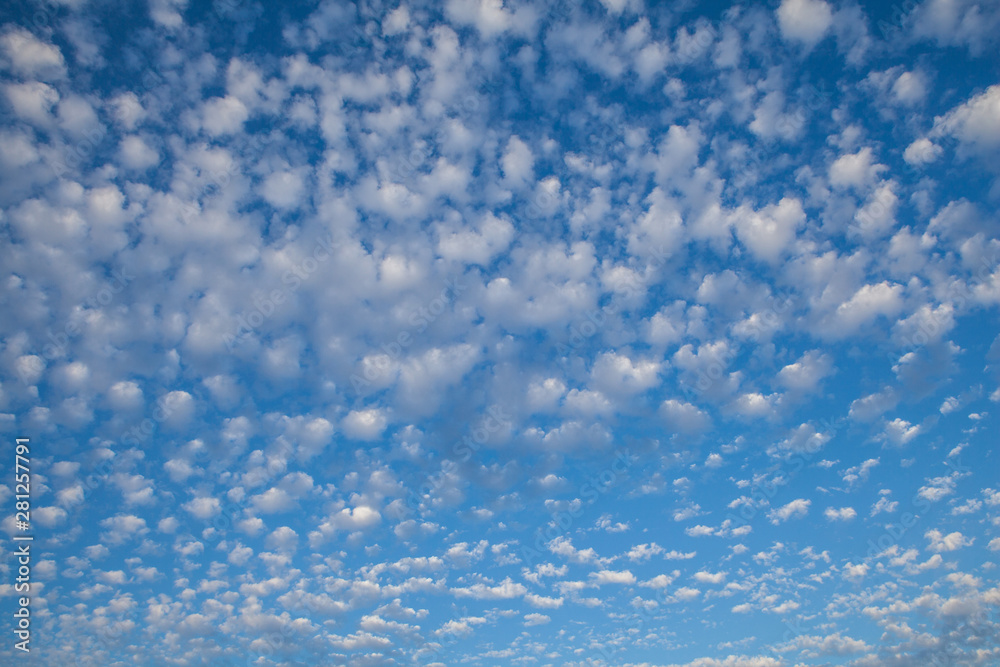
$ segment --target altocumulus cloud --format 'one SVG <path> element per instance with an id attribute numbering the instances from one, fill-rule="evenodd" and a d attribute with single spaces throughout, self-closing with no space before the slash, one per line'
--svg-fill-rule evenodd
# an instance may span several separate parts
<path id="1" fill-rule="evenodd" d="M 1000 389 L 1000 220 L 997 216 L 1000 81 L 996 80 L 1000 9 L 995 2 L 784 0 L 765 6 L 611 0 L 578 3 L 536 0 L 213 2 L 151 0 L 113 9 L 100 1 L 25 2 L 0 9 L 0 426 L 6 462 L 16 438 L 32 438 L 32 653 L 37 664 L 514 664 L 722 666 L 996 664 L 998 523 L 994 441 Z M 11 505 L 19 491 L 5 477 L 0 498 Z M 3 606 L 16 599 L 7 580 L 0 583 Z M 14 516 L 4 515 L 0 530 L 19 533 Z M 0 663 L 17 659 L 7 642 Z"/>

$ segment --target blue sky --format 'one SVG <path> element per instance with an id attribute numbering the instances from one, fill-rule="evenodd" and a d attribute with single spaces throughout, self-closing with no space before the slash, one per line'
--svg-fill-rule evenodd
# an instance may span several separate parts
<path id="1" fill-rule="evenodd" d="M 968 0 L 865 4 L 794 0 L 757 4 L 477 0 L 297 3 L 63 0 L 0 9 L 0 424 L 5 471 L 17 437 L 32 438 L 32 654 L 0 646 L 0 662 L 48 665 L 524 665 L 716 667 L 998 665 L 1000 480 L 995 452 L 1000 384 L 1000 170 L 999 5 Z M 13 540 L 4 540 L 0 595 L 6 619 L 15 607 Z M 0 483 L 0 500 L 13 508 L 13 480 Z M 0 528 L 17 534 L 12 511 Z"/>

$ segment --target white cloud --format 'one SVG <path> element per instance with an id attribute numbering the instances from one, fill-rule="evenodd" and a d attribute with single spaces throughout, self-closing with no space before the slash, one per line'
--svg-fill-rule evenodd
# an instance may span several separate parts
<path id="1" fill-rule="evenodd" d="M 273 172 L 265 178 L 261 187 L 261 196 L 274 207 L 282 209 L 293 209 L 307 204 L 306 198 L 306 185 L 305 176 L 300 169 Z"/>
<path id="2" fill-rule="evenodd" d="M 285 490 L 278 488 L 271 488 L 261 494 L 253 496 L 251 500 L 257 510 L 262 513 L 267 514 L 285 512 L 290 510 L 295 507 L 295 501 Z"/>
<path id="3" fill-rule="evenodd" d="M 251 653 L 268 653 L 267 636 L 327 637 L 327 644 L 295 643 L 296 658 L 309 664 L 347 653 L 429 664 L 467 660 L 460 649 L 509 626 L 528 639 L 486 648 L 479 657 L 505 664 L 554 661 L 570 634 L 536 651 L 536 625 L 556 626 L 586 607 L 588 649 L 612 646 L 623 613 L 684 616 L 758 612 L 801 621 L 816 611 L 781 571 L 830 604 L 821 611 L 845 624 L 881 625 L 883 653 L 914 661 L 924 626 L 997 598 L 983 572 L 959 573 L 956 561 L 1000 549 L 993 535 L 1000 495 L 979 458 L 989 450 L 998 342 L 976 322 L 995 315 L 997 233 L 992 162 L 995 90 L 960 75 L 985 61 L 967 57 L 965 46 L 989 46 L 996 9 L 980 0 L 927 0 L 899 22 L 904 31 L 887 37 L 859 5 L 802 0 L 709 15 L 696 8 L 670 23 L 636 0 L 542 8 L 519 0 L 452 0 L 440 6 L 323 0 L 304 13 L 223 1 L 209 7 L 155 0 L 123 26 L 78 0 L 33 5 L 47 23 L 0 26 L 0 104 L 8 122 L 0 132 L 0 298 L 6 314 L 0 350 L 0 430 L 33 438 L 32 518 L 46 538 L 34 591 L 72 631 L 59 638 L 64 654 L 87 654 L 77 640 L 116 618 L 136 663 L 183 660 L 185 650 L 214 665 L 247 633 Z M 798 661 L 860 660 L 876 650 L 831 629 L 769 645 L 739 632 L 685 658 L 692 667 L 770 667 Z M 844 550 L 845 531 L 905 525 L 929 501 L 946 520 L 918 527 L 924 549 L 891 545 L 875 558 Z M 692 638 L 642 631 L 650 656 Z M 276 40 L 255 40 L 246 18 L 270 26 Z M 461 444 L 475 440 L 478 455 L 463 461 Z M 7 479 L 0 498 L 9 507 L 17 493 Z M 130 28 L 125 61 L 112 62 Z M 886 45 L 900 64 L 880 63 Z M 18 533 L 12 512 L 0 528 Z"/>
<path id="4" fill-rule="evenodd" d="M 942 148 L 934 143 L 926 137 L 922 137 L 912 142 L 906 149 L 903 154 L 904 160 L 909 164 L 913 166 L 922 166 L 933 162 L 939 158 L 943 152 Z"/>
<path id="5" fill-rule="evenodd" d="M 783 0 L 777 11 L 778 20 L 782 35 L 787 39 L 800 42 L 811 48 L 820 41 L 827 32 L 833 21 L 832 12 L 829 5 L 822 0 Z"/>
<path id="6" fill-rule="evenodd" d="M 795 362 L 784 367 L 778 374 L 778 381 L 790 389 L 801 391 L 812 391 L 818 388 L 820 381 L 831 374 L 833 370 L 832 358 L 818 350 L 813 350 L 806 353 Z"/>
<path id="7" fill-rule="evenodd" d="M 235 97 L 228 96 L 214 98 L 205 102 L 203 111 L 202 126 L 210 136 L 215 137 L 232 134 L 242 129 L 244 123 L 250 116 L 245 104 Z"/>
<path id="8" fill-rule="evenodd" d="M 505 183 L 516 188 L 521 188 L 530 184 L 534 177 L 533 167 L 534 163 L 534 157 L 530 147 L 516 135 L 509 139 L 501 161 L 501 166 Z"/>
<path id="9" fill-rule="evenodd" d="M 514 16 L 504 8 L 503 0 L 447 0 L 445 7 L 448 15 L 451 19 L 462 24 L 475 26 L 478 31 L 485 37 L 491 37 L 505 31 L 512 25 Z"/>
<path id="10" fill-rule="evenodd" d="M 594 385 L 606 393 L 617 395 L 632 395 L 654 387 L 659 384 L 660 363 L 645 359 L 631 359 L 627 356 L 614 353 L 604 353 L 595 361 L 591 374 Z"/>
<path id="11" fill-rule="evenodd" d="M 381 436 L 389 422 L 381 409 L 371 408 L 372 409 L 351 411 L 343 420 L 341 426 L 348 437 L 359 440 L 374 440 Z"/>
<path id="12" fill-rule="evenodd" d="M 637 581 L 635 577 L 629 570 L 621 571 L 603 570 L 589 574 L 594 586 L 599 586 L 607 584 L 633 584 Z"/>
<path id="13" fill-rule="evenodd" d="M 941 46 L 966 46 L 972 54 L 977 55 L 988 48 L 1000 27 L 1000 14 L 995 5 L 969 0 L 929 0 L 920 4 L 914 9 L 912 20 L 914 36 L 933 39 Z"/>
<path id="14" fill-rule="evenodd" d="M 843 328 L 842 333 L 852 332 L 881 315 L 891 317 L 896 315 L 903 309 L 903 302 L 902 297 L 903 289 L 901 285 L 883 281 L 876 284 L 864 285 L 849 299 L 840 304 L 836 310 L 836 320 Z"/>
<path id="15" fill-rule="evenodd" d="M 756 211 L 742 205 L 735 215 L 735 225 L 737 236 L 755 257 L 769 263 L 775 263 L 795 238 L 797 230 L 805 223 L 806 215 L 799 199 L 784 197 L 776 204 L 769 205 L 762 209 Z"/>
<path id="16" fill-rule="evenodd" d="M 541 596 L 533 594 L 526 594 L 524 600 L 535 607 L 549 609 L 555 609 L 561 607 L 563 604 L 563 598 L 557 598 Z"/>
<path id="17" fill-rule="evenodd" d="M 527 627 L 546 624 L 551 621 L 550 617 L 542 614 L 534 613 L 524 615 L 524 625 Z"/>
<path id="18" fill-rule="evenodd" d="M 66 520 L 68 514 L 64 509 L 57 507 L 50 506 L 36 508 L 31 511 L 31 516 L 41 525 L 50 528 L 62 523 Z"/>
<path id="19" fill-rule="evenodd" d="M 221 511 L 221 503 L 217 498 L 206 496 L 198 496 L 180 506 L 185 510 L 191 514 L 196 518 L 202 520 L 207 520 L 211 519 Z"/>
<path id="20" fill-rule="evenodd" d="M 705 571 L 699 571 L 694 574 L 693 578 L 700 583 L 715 584 L 719 584 L 724 583 L 727 574 L 723 572 L 713 573 Z"/>
<path id="21" fill-rule="evenodd" d="M 1000 145 L 1000 85 L 992 85 L 984 92 L 971 98 L 966 102 L 950 111 L 943 116 L 935 119 L 935 125 L 931 136 L 952 136 L 960 141 L 969 151 L 987 154 Z"/>
<path id="22" fill-rule="evenodd" d="M 142 171 L 147 169 L 159 163 L 160 159 L 159 153 L 139 136 L 135 135 L 129 135 L 122 139 L 119 150 L 122 163 L 129 168 Z"/>
<path id="23" fill-rule="evenodd" d="M 964 547 L 971 546 L 974 542 L 974 538 L 969 538 L 957 531 L 952 532 L 946 535 L 937 529 L 933 529 L 925 532 L 924 536 L 929 542 L 927 549 L 934 552 L 952 552 Z"/>
<path id="24" fill-rule="evenodd" d="M 134 515 L 119 514 L 100 521 L 100 526 L 106 530 L 100 534 L 100 541 L 113 545 L 121 544 L 130 539 L 144 535 L 149 532 L 145 519 Z"/>
<path id="25" fill-rule="evenodd" d="M 707 414 L 695 405 L 674 399 L 667 399 L 661 404 L 660 413 L 671 428 L 684 432 L 700 432 L 709 426 L 710 420 Z"/>
<path id="26" fill-rule="evenodd" d="M 702 595 L 700 590 L 688 587 L 680 587 L 674 593 L 674 597 L 678 600 L 688 602 Z"/>
<path id="27" fill-rule="evenodd" d="M 353 508 L 345 508 L 330 515 L 325 522 L 320 525 L 320 531 L 327 533 L 332 533 L 338 530 L 351 531 L 366 529 L 382 521 L 380 511 L 368 506 L 360 505 Z"/>
<path id="28" fill-rule="evenodd" d="M 395 35 L 403 33 L 408 29 L 410 21 L 409 12 L 405 5 L 401 5 L 387 14 L 381 25 L 383 34 L 388 35 Z"/>
<path id="29" fill-rule="evenodd" d="M 150 5 L 150 16 L 159 26 L 169 29 L 175 29 L 180 28 L 183 24 L 183 18 L 181 14 L 188 5 L 188 0 L 151 0 Z"/>
<path id="30" fill-rule="evenodd" d="M 828 507 L 824 512 L 824 516 L 830 521 L 839 521 L 846 522 L 852 520 L 857 516 L 857 512 L 851 507 L 836 508 Z"/>
<path id="31" fill-rule="evenodd" d="M 905 445 L 915 438 L 921 431 L 921 425 L 912 425 L 907 421 L 901 418 L 897 418 L 887 423 L 884 428 L 883 437 L 889 442 L 895 445 Z"/>
<path id="32" fill-rule="evenodd" d="M 657 555 L 663 552 L 663 548 L 655 543 L 649 544 L 648 543 L 635 546 L 626 553 L 626 557 L 633 561 L 643 561 L 648 560 L 653 556 Z"/>
<path id="33" fill-rule="evenodd" d="M 66 73 L 66 65 L 62 54 L 57 46 L 42 41 L 23 28 L 9 27 L 0 38 L 0 44 L 4 57 L 4 65 L 20 75 L 47 80 L 62 78 Z"/>
<path id="34" fill-rule="evenodd" d="M 507 249 L 514 235 L 514 227 L 507 219 L 495 217 L 492 213 L 487 213 L 482 218 L 477 229 L 473 230 L 463 228 L 459 231 L 449 231 L 441 230 L 438 245 L 438 253 L 446 259 L 458 262 L 478 264 L 485 267 L 500 253 Z"/>
<path id="35" fill-rule="evenodd" d="M 880 173 L 888 169 L 886 165 L 875 163 L 871 148 L 866 147 L 855 153 L 842 155 L 831 164 L 829 171 L 830 184 L 838 188 L 852 187 L 858 190 L 864 190 L 871 186 Z"/>
<path id="36" fill-rule="evenodd" d="M 927 94 L 927 83 L 923 74 L 918 71 L 907 71 L 900 74 L 892 86 L 892 93 L 895 100 L 902 104 L 911 105 L 924 101 Z"/>
<path id="37" fill-rule="evenodd" d="M 796 499 L 780 507 L 768 512 L 768 517 L 771 522 L 776 525 L 787 521 L 794 518 L 801 518 L 806 516 L 811 505 L 811 501 L 806 499 Z"/>
<path id="38" fill-rule="evenodd" d="M 883 236 L 891 232 L 896 223 L 896 213 L 899 200 L 894 191 L 895 183 L 891 182 L 885 182 L 875 189 L 863 206 L 855 216 L 856 228 L 864 238 L 871 239 Z"/>
<path id="39" fill-rule="evenodd" d="M 843 576 L 844 578 L 854 582 L 860 582 L 868 573 L 870 568 L 868 564 L 864 563 L 855 564 L 848 562 L 843 569 Z"/>
<path id="40" fill-rule="evenodd" d="M 451 592 L 457 597 L 468 597 L 481 600 L 492 600 L 509 599 L 523 596 L 527 593 L 527 589 L 521 584 L 514 582 L 511 578 L 507 577 L 503 581 L 493 587 L 483 583 L 478 583 L 468 587 L 451 589 Z"/>

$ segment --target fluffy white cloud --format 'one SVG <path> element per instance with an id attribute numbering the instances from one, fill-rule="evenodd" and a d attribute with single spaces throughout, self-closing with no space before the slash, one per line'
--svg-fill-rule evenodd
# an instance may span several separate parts
<path id="1" fill-rule="evenodd" d="M 783 0 L 777 11 L 778 20 L 782 35 L 787 39 L 797 41 L 811 47 L 820 41 L 827 32 L 834 20 L 830 6 L 823 0 Z"/>
<path id="2" fill-rule="evenodd" d="M 590 578 L 595 586 L 599 586 L 607 584 L 633 584 L 636 580 L 635 576 L 628 570 L 622 571 L 601 570 L 590 574 Z"/>
<path id="3" fill-rule="evenodd" d="M 774 264 L 795 238 L 796 232 L 805 222 L 806 216 L 799 199 L 784 197 L 777 203 L 756 211 L 742 206 L 736 213 L 735 224 L 737 236 L 756 258 Z"/>
<path id="4" fill-rule="evenodd" d="M 950 135 L 957 138 L 969 151 L 986 154 L 1000 145 L 1000 85 L 992 85 L 984 92 L 973 97 L 961 105 L 953 109 L 943 116 L 935 119 L 935 124 L 932 136 Z"/>
<path id="5" fill-rule="evenodd" d="M 936 529 L 932 529 L 925 532 L 924 536 L 929 542 L 927 549 L 936 552 L 952 552 L 964 547 L 972 546 L 974 542 L 974 538 L 969 538 L 965 536 L 960 532 L 956 531 L 946 534 Z"/>
<path id="6" fill-rule="evenodd" d="M 995 315 L 998 253 L 994 175 L 996 89 L 966 74 L 982 66 L 999 11 L 980 0 L 928 0 L 888 28 L 868 6 L 801 0 L 710 15 L 696 8 L 671 21 L 636 0 L 606 0 L 591 8 L 510 0 L 452 0 L 439 4 L 321 1 L 301 12 L 223 1 L 205 9 L 177 0 L 159 0 L 114 22 L 77 0 L 58 0 L 0 26 L 0 267 L 0 430 L 32 439 L 32 524 L 46 534 L 33 574 L 33 605 L 58 612 L 61 632 L 50 659 L 71 662 L 103 628 L 128 639 L 133 662 L 224 662 L 234 652 L 315 663 L 347 653 L 424 664 L 465 661 L 464 644 L 547 624 L 553 631 L 489 649 L 479 657 L 510 664 L 569 655 L 584 661 L 616 646 L 623 608 L 657 616 L 677 632 L 642 634 L 649 655 L 684 644 L 691 667 L 773 667 L 786 661 L 870 660 L 875 648 L 807 621 L 823 617 L 885 626 L 879 650 L 909 665 L 928 656 L 918 633 L 946 616 L 967 614 L 997 597 L 984 574 L 956 571 L 958 561 L 985 562 L 999 549 L 989 520 L 1000 499 L 988 474 L 999 341 L 979 324 Z M 773 646 L 740 634 L 710 647 L 672 621 L 695 615 L 718 627 L 751 610 L 803 621 L 802 632 Z M 862 518 L 891 536 L 926 502 L 943 511 L 943 524 L 922 526 L 926 549 L 877 541 L 878 553 L 864 556 L 837 541 Z M 588 611 L 586 652 L 567 628 L 577 604 Z M 968 637 L 947 658 L 969 659 L 982 645 Z M 271 27 L 276 40 L 254 39 L 252 23 Z M 273 635 L 316 639 L 273 648 Z M 937 456 L 916 455 L 924 443 L 946 443 Z M 9 507 L 19 493 L 7 481 L 0 494 Z M 20 532 L 12 513 L 0 522 L 8 535 Z"/>
<path id="7" fill-rule="evenodd" d="M 833 371 L 833 365 L 832 358 L 818 350 L 813 350 L 806 353 L 795 362 L 787 365 L 777 374 L 779 382 L 790 389 L 802 391 L 812 391 L 816 389 L 822 379 L 830 375 Z"/>
<path id="8" fill-rule="evenodd" d="M 478 583 L 468 587 L 452 589 L 452 593 L 459 597 L 468 597 L 481 600 L 492 600 L 509 599 L 523 596 L 527 593 L 527 589 L 521 584 L 514 582 L 508 577 L 494 587 L 484 583 Z"/>
<path id="9" fill-rule="evenodd" d="M 840 521 L 844 522 L 852 520 L 857 516 L 857 512 L 852 507 L 836 508 L 828 507 L 824 512 L 824 516 L 830 521 Z"/>
<path id="10" fill-rule="evenodd" d="M 40 40 L 30 32 L 22 28 L 13 27 L 8 24 L 4 34 L 0 35 L 0 49 L 3 53 L 5 65 L 20 75 L 48 80 L 60 78 L 66 75 L 66 64 L 60 49 L 55 45 Z"/>
<path id="11" fill-rule="evenodd" d="M 905 150 L 903 156 L 906 162 L 913 166 L 922 166 L 933 162 L 939 158 L 943 152 L 942 148 L 934 143 L 925 136 L 912 142 Z"/>
<path id="12" fill-rule="evenodd" d="M 661 404 L 660 412 L 671 427 L 683 432 L 695 432 L 703 430 L 711 423 L 707 414 L 695 405 L 674 399 L 668 399 Z"/>
<path id="13" fill-rule="evenodd" d="M 806 516 L 811 505 L 811 501 L 806 499 L 796 499 L 782 506 L 768 512 L 768 518 L 776 525 L 787 521 L 794 518 L 801 518 Z"/>
<path id="14" fill-rule="evenodd" d="M 865 147 L 855 153 L 842 155 L 833 162 L 829 169 L 829 179 L 832 186 L 839 188 L 851 187 L 859 190 L 864 190 L 872 184 L 881 172 L 887 169 L 886 165 L 875 163 L 871 147 Z"/>
<path id="15" fill-rule="evenodd" d="M 372 440 L 380 436 L 389 422 L 381 409 L 372 409 L 351 411 L 343 420 L 341 424 L 345 434 L 349 437 L 360 440 Z"/>

